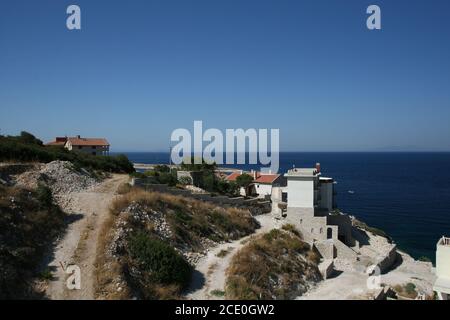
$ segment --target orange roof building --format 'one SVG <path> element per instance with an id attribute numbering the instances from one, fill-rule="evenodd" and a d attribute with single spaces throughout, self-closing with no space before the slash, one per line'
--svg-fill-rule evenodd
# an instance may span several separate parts
<path id="1" fill-rule="evenodd" d="M 257 171 L 245 172 L 241 171 L 239 172 L 234 172 L 226 177 L 225 179 L 230 182 L 235 182 L 239 176 L 245 173 L 253 177 L 253 182 L 250 187 L 251 193 L 260 197 L 264 197 L 272 195 L 272 188 L 275 187 L 284 186 L 285 182 L 285 178 L 281 174 L 263 173 Z M 249 194 L 249 190 L 243 190 L 240 194 Z"/>
<path id="2" fill-rule="evenodd" d="M 48 146 L 62 146 L 70 151 L 75 150 L 82 152 L 89 153 L 93 155 L 105 155 L 109 154 L 109 150 L 110 146 L 109 142 L 103 138 L 83 138 L 79 135 L 75 137 L 58 137 L 53 141 L 46 144 Z"/>

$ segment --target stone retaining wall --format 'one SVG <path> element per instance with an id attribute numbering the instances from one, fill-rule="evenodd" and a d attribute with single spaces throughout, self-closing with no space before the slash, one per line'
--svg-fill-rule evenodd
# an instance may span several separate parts
<path id="1" fill-rule="evenodd" d="M 242 209 L 247 209 L 254 215 L 258 215 L 271 212 L 272 206 L 270 201 L 263 201 L 260 199 L 246 199 L 243 197 L 231 197 L 220 195 L 214 196 L 209 193 L 194 193 L 188 190 L 173 187 L 163 184 L 149 184 L 145 182 L 145 179 L 133 178 L 130 184 L 137 187 L 150 191 L 165 193 L 192 198 L 197 200 L 210 202 L 222 206 L 236 207 Z"/>

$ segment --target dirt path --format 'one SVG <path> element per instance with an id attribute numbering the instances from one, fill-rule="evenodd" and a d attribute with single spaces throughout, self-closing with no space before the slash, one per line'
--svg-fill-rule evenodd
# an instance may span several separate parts
<path id="1" fill-rule="evenodd" d="M 250 237 L 266 232 L 274 228 L 281 227 L 281 223 L 274 219 L 272 214 L 268 214 L 262 215 L 256 217 L 256 218 L 262 226 L 256 232 L 251 235 L 229 243 L 222 244 L 210 250 L 206 256 L 200 259 L 195 268 L 194 275 L 190 287 L 187 291 L 186 298 L 196 300 L 220 299 L 224 297 L 211 294 L 212 291 L 223 292 L 225 288 L 226 271 L 233 257 L 245 244 Z M 227 254 L 223 257 L 218 257 L 217 254 L 223 250 L 227 251 Z"/>
<path id="2" fill-rule="evenodd" d="M 106 180 L 91 190 L 70 194 L 71 204 L 69 220 L 73 220 L 69 224 L 67 231 L 65 235 L 56 246 L 53 258 L 49 265 L 54 277 L 50 282 L 46 290 L 47 297 L 51 299 L 94 299 L 95 269 L 95 261 L 97 253 L 97 243 L 102 224 L 104 223 L 109 214 L 108 209 L 115 196 L 116 190 L 120 184 L 128 181 L 128 175 L 113 175 L 110 179 Z M 75 265 L 79 267 L 81 272 L 81 290 L 68 290 L 66 284 L 66 280 L 68 276 L 65 271 L 69 265 Z"/>

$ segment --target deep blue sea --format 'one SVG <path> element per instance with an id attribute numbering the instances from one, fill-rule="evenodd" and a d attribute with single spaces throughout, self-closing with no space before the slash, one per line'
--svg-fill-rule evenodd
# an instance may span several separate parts
<path id="1" fill-rule="evenodd" d="M 280 153 L 280 172 L 285 172 L 293 166 L 300 167 L 313 167 L 316 162 L 320 162 L 323 176 L 333 177 L 338 183 L 336 187 L 338 192 L 337 199 L 338 206 L 342 211 L 355 216 L 370 225 L 381 229 L 387 232 L 401 248 L 416 258 L 426 256 L 435 261 L 435 244 L 442 235 L 450 235 L 450 153 L 310 153 Z M 142 163 L 169 163 L 169 153 L 126 153 L 131 161 Z M 254 169 L 259 169 L 259 166 L 237 165 L 231 167 L 241 168 L 245 170 Z M 349 190 L 355 191 L 350 195 Z"/>

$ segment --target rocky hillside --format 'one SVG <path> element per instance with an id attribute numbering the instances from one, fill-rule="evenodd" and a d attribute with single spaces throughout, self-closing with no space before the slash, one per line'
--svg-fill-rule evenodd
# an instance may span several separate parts
<path id="1" fill-rule="evenodd" d="M 199 201 L 172 195 L 132 190 L 114 203 L 112 211 L 115 217 L 112 230 L 105 244 L 105 254 L 99 263 L 105 266 L 104 270 L 100 271 L 100 298 L 119 298 L 134 297 L 149 299 L 177 298 L 184 286 L 189 282 L 192 268 L 198 259 L 206 254 L 210 248 L 227 241 L 240 238 L 253 232 L 259 225 L 248 211 L 239 210 L 231 208 L 226 209 Z M 153 256 L 155 251 L 160 252 L 159 256 Z M 181 279 L 178 274 L 188 274 Z"/>
<path id="2" fill-rule="evenodd" d="M 51 192 L 46 186 L 40 185 L 34 189 L 27 189 L 15 186 L 0 185 L 0 299 L 38 298 L 39 294 L 33 289 L 33 277 L 46 277 L 39 270 L 39 266 L 49 246 L 64 229 L 64 223 L 65 215 L 58 207 L 53 204 Z"/>
<path id="3" fill-rule="evenodd" d="M 61 236 L 65 229 L 67 215 L 62 211 L 68 208 L 70 195 L 76 192 L 84 191 L 96 185 L 99 181 L 88 172 L 82 169 L 76 170 L 71 162 L 59 161 L 54 161 L 46 164 L 36 163 L 0 163 L 0 271 L 0 298 L 36 298 L 40 296 L 34 289 L 34 282 L 35 278 L 47 279 L 50 275 L 49 270 L 43 270 L 43 261 L 57 238 Z"/>

